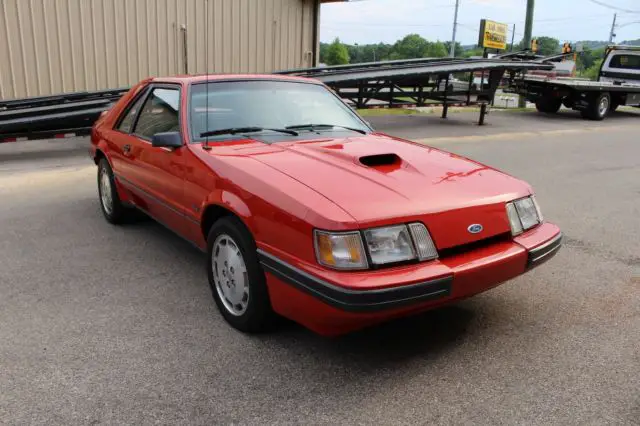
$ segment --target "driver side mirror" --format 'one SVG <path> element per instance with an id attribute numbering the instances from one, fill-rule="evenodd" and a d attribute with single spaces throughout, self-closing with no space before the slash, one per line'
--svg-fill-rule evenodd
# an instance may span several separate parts
<path id="1" fill-rule="evenodd" d="M 161 147 L 173 149 L 177 149 L 183 145 L 181 136 L 179 132 L 164 132 L 153 135 L 151 142 L 153 147 Z"/>

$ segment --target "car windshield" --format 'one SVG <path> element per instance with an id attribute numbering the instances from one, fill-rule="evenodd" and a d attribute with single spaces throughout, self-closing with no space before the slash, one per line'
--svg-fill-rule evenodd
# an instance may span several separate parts
<path id="1" fill-rule="evenodd" d="M 281 139 L 295 136 L 271 132 L 266 129 L 284 129 L 294 126 L 297 132 L 350 132 L 354 131 L 363 133 L 369 131 L 365 123 L 347 106 L 324 86 L 318 84 L 284 81 L 256 80 L 254 81 L 231 81 L 194 84 L 191 91 L 190 114 L 192 141 L 201 141 L 206 139 L 200 135 L 227 129 L 256 128 L 265 129 L 265 133 Z M 233 134 L 208 136 L 208 140 L 222 140 L 236 138 Z"/>

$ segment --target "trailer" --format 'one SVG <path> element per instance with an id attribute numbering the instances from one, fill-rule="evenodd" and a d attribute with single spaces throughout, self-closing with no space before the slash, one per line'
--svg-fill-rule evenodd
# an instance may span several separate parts
<path id="1" fill-rule="evenodd" d="M 603 120 L 610 112 L 614 111 L 621 105 L 640 107 L 640 46 L 610 46 L 606 49 L 605 57 L 602 63 L 597 81 L 573 78 L 551 78 L 526 74 L 523 78 L 514 80 L 507 91 L 522 95 L 535 104 L 538 111 L 547 114 L 553 114 L 558 112 L 562 105 L 568 108 L 579 111 L 583 118 L 591 120 Z"/>
<path id="2" fill-rule="evenodd" d="M 530 70 L 546 70 L 554 67 L 537 61 L 494 59 L 421 58 L 417 59 L 368 63 L 328 67 L 296 69 L 274 72 L 280 74 L 314 78 L 326 84 L 355 109 L 384 106 L 401 107 L 412 105 L 423 106 L 430 102 L 443 105 L 442 117 L 446 118 L 448 108 L 453 105 L 480 105 L 479 124 L 483 124 L 490 104 L 500 83 L 506 75 L 510 80 Z M 124 88 L 107 91 L 73 93 L 53 96 L 6 101 L 0 101 L 0 142 L 61 135 L 86 133 L 103 111 L 108 109 L 128 90 Z M 474 83 L 474 73 L 481 73 L 479 83 Z M 461 80 L 455 77 L 464 76 Z"/>
<path id="3" fill-rule="evenodd" d="M 453 105 L 471 106 L 476 105 L 480 107 L 479 125 L 484 124 L 486 114 L 498 88 L 503 81 L 512 81 L 530 70 L 552 70 L 553 66 L 542 61 L 532 61 L 524 59 L 494 58 L 455 59 L 451 58 L 422 58 L 415 59 L 367 63 L 281 71 L 277 73 L 317 79 L 327 85 L 349 104 L 356 108 L 366 108 L 378 106 L 387 106 L 391 108 L 401 106 L 416 106 L 420 107 L 436 103 L 442 106 L 442 118 L 447 118 L 448 108 Z M 475 75 L 479 75 L 479 80 L 475 81 Z"/>

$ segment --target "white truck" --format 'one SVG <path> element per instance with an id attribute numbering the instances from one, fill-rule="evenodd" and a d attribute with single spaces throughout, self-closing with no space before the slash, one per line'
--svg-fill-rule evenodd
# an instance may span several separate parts
<path id="1" fill-rule="evenodd" d="M 511 91 L 525 96 L 529 101 L 534 102 L 538 111 L 549 114 L 557 113 L 562 105 L 568 108 L 580 111 L 583 118 L 594 120 L 603 120 L 610 112 L 614 111 L 621 105 L 640 107 L 640 46 L 631 46 L 621 45 L 607 47 L 597 81 L 592 81 L 573 78 L 546 78 L 542 76 L 526 75 L 512 84 Z"/>

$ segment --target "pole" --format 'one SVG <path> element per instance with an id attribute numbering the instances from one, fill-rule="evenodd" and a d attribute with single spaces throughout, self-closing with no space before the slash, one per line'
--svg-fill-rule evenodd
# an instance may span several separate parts
<path id="1" fill-rule="evenodd" d="M 609 38 L 609 43 L 610 45 L 613 41 L 614 36 L 615 38 L 615 31 L 616 27 L 617 13 L 614 13 L 614 16 L 612 25 Z"/>
<path id="2" fill-rule="evenodd" d="M 513 50 L 514 43 L 515 37 L 516 24 L 514 24 L 513 27 L 512 33 L 512 37 L 510 49 L 510 52 L 514 51 Z"/>
<path id="3" fill-rule="evenodd" d="M 523 42 L 524 44 L 524 48 L 530 47 L 531 43 L 532 31 L 534 12 L 535 0 L 527 0 L 526 19 L 525 23 L 524 38 Z M 522 108 L 526 107 L 526 99 L 520 95 L 519 103 L 519 107 Z"/>
<path id="4" fill-rule="evenodd" d="M 454 16 L 453 29 L 452 40 L 450 48 L 450 57 L 453 58 L 455 57 L 456 35 L 457 27 L 458 16 L 459 4 L 459 0 L 456 0 L 455 11 Z"/>

